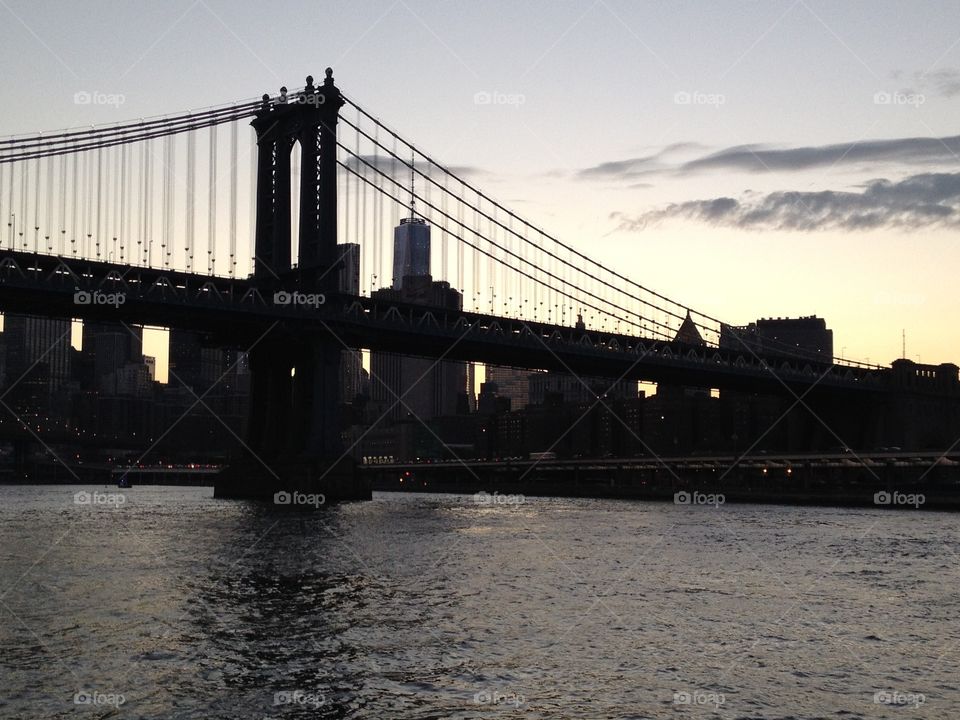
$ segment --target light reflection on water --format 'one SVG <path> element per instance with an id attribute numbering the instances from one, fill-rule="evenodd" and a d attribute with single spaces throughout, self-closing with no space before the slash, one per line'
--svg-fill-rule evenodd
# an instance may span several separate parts
<path id="1" fill-rule="evenodd" d="M 947 718 L 960 716 L 957 658 L 960 654 L 957 515 L 935 513 L 726 505 L 719 508 L 625 501 L 529 498 L 512 505 L 478 505 L 471 496 L 377 494 L 373 502 L 346 505 L 309 515 L 293 515 L 253 504 L 214 500 L 210 489 L 140 487 L 123 491 L 123 503 L 76 505 L 77 487 L 0 487 L 0 717 L 248 718 L 253 717 L 403 718 L 650 718 L 673 717 L 765 718 Z M 73 702 L 80 690 L 95 693 L 89 706 Z"/>

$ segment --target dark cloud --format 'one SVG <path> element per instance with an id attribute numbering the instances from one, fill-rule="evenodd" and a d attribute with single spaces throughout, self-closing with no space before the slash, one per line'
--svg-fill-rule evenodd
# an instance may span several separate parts
<path id="1" fill-rule="evenodd" d="M 701 144 L 688 142 L 668 145 L 658 152 L 643 156 L 607 162 L 583 169 L 577 173 L 580 178 L 597 180 L 634 178 L 655 171 L 671 168 L 667 161 L 670 156 L 687 151 L 703 149 Z"/>
<path id="2" fill-rule="evenodd" d="M 756 145 L 747 145 L 730 148 L 683 164 L 678 169 L 682 172 L 694 172 L 702 170 L 793 171 L 841 165 L 890 162 L 911 164 L 954 161 L 960 156 L 960 135 L 942 138 L 907 138 L 887 140 L 861 141 L 856 143 L 777 149 Z"/>
<path id="3" fill-rule="evenodd" d="M 403 162 L 395 160 L 388 155 L 359 155 L 363 162 L 359 161 L 355 155 L 350 155 L 346 161 L 347 166 L 358 172 L 374 173 L 374 168 L 387 175 L 391 175 L 399 180 L 406 178 L 409 182 L 410 168 Z M 463 178 L 486 174 L 480 167 L 451 165 L 446 167 L 453 174 Z M 417 171 L 426 174 L 440 182 L 444 173 L 435 166 L 419 159 L 414 164 Z"/>
<path id="4" fill-rule="evenodd" d="M 930 79 L 936 89 L 942 96 L 950 98 L 960 95 L 960 70 L 954 69 L 942 69 L 927 74 L 926 77 Z"/>
<path id="5" fill-rule="evenodd" d="M 944 97 L 950 98 L 960 95 L 960 70 L 953 68 L 943 68 L 927 72 L 912 72 L 912 82 L 927 92 L 932 92 Z M 906 79 L 903 71 L 897 70 L 891 73 L 891 77 L 895 80 Z"/>
<path id="6" fill-rule="evenodd" d="M 618 213 L 612 215 L 619 221 L 619 229 L 638 231 L 670 219 L 686 219 L 713 225 L 748 229 L 809 231 L 835 229 L 852 231 L 882 228 L 914 228 L 934 226 L 960 227 L 960 173 L 925 173 L 911 176 L 897 182 L 881 179 L 871 181 L 860 192 L 838 191 L 780 191 L 762 195 L 750 194 L 740 199 L 725 197 L 672 204 L 664 208 L 634 216 Z"/>
<path id="7" fill-rule="evenodd" d="M 842 166 L 887 163 L 918 165 L 957 161 L 960 156 L 960 135 L 939 138 L 921 137 L 866 141 L 818 146 L 779 148 L 759 144 L 735 146 L 674 165 L 663 162 L 664 152 L 642 157 L 606 162 L 580 171 L 579 176 L 588 179 L 612 179 L 631 180 L 643 175 L 665 171 L 681 175 L 686 175 L 706 171 L 795 171 Z"/>

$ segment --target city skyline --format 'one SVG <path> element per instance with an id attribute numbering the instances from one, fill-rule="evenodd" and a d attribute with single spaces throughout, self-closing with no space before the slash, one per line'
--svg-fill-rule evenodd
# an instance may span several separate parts
<path id="1" fill-rule="evenodd" d="M 0 115 L 0 605 L 10 631 L 1 638 L 0 714 L 15 716 L 243 717 L 442 718 L 522 713 L 525 718 L 742 717 L 949 718 L 959 714 L 960 572 L 960 339 L 953 268 L 960 262 L 960 4 L 955 0 L 719 0 L 568 0 L 166 1 L 91 0 L 82 4 L 0 0 Z"/>
<path id="2" fill-rule="evenodd" d="M 908 357 L 933 364 L 960 358 L 960 341 L 945 330 L 958 306 L 948 289 L 955 248 L 957 129 L 951 117 L 957 104 L 960 51 L 952 33 L 959 11 L 947 4 L 877 4 L 866 24 L 857 9 L 816 3 L 681 5 L 670 12 L 612 2 L 583 3 L 542 15 L 543 30 L 531 38 L 521 31 L 538 11 L 537 5 L 476 14 L 455 3 L 400 3 L 328 8 L 341 32 L 327 35 L 318 9 L 294 4 L 278 9 L 292 23 L 317 23 L 310 42 L 276 42 L 275 24 L 263 23 L 257 6 L 199 3 L 153 8 L 140 20 L 121 7 L 110 6 L 133 31 L 118 37 L 72 7 L 56 11 L 17 2 L 4 6 L 12 25 L 20 29 L 4 47 L 11 78 L 0 94 L 8 108 L 4 132 L 17 133 L 126 119 L 246 97 L 300 81 L 304 69 L 335 65 L 342 87 L 400 122 L 398 130 L 429 139 L 430 153 L 471 173 L 477 184 L 566 241 L 608 263 L 626 266 L 647 285 L 731 323 L 744 324 L 759 317 L 817 315 L 828 319 L 847 355 L 885 365 L 900 355 L 904 329 Z M 107 64 L 65 41 L 68 30 L 114 51 Z M 193 43 L 198 32 L 209 50 L 199 55 L 175 52 L 180 43 Z M 164 364 L 155 333 L 146 332 L 145 347 Z M 419 49 L 403 48 L 404 31 L 423 37 Z M 318 58 L 313 50 L 318 36 L 333 57 Z M 181 84 L 186 61 L 196 82 Z M 15 71 L 29 57 L 31 70 Z M 376 70 L 389 57 L 388 73 Z M 448 62 L 424 62 L 432 54 Z"/>

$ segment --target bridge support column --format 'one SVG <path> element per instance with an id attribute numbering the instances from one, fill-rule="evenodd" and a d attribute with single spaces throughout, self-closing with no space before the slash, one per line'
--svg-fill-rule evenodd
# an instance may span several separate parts
<path id="1" fill-rule="evenodd" d="M 283 342 L 258 345 L 250 354 L 251 402 L 247 447 L 216 480 L 215 493 L 216 497 L 227 497 L 272 500 L 277 492 L 322 494 L 328 502 L 356 499 L 370 499 L 369 481 L 361 481 L 352 458 L 342 451 L 339 422 L 339 394 L 341 346 L 331 338 L 287 339 Z"/>
<path id="2" fill-rule="evenodd" d="M 302 338 L 277 328 L 250 352 L 251 402 L 247 448 L 216 481 L 216 496 L 271 499 L 279 491 L 324 495 L 328 501 L 370 498 L 369 484 L 361 483 L 352 459 L 342 452 L 339 422 L 341 344 L 334 338 L 317 335 Z M 316 88 L 309 76 L 304 91 L 291 102 L 271 104 L 267 95 L 261 111 L 252 123 L 258 135 L 257 214 L 257 277 L 267 289 L 273 286 L 332 296 L 338 292 L 336 137 L 338 111 L 344 102 L 328 67 L 322 87 Z M 290 183 L 290 152 L 295 141 L 301 144 L 300 235 L 298 271 L 291 272 Z"/>

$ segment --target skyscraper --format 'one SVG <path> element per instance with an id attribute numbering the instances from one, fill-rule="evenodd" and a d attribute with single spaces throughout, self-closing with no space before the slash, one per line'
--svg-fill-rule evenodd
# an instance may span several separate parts
<path id="1" fill-rule="evenodd" d="M 354 295 L 359 295 L 360 291 L 360 255 L 361 249 L 359 244 L 355 243 L 344 243 L 337 246 L 340 252 L 340 259 L 343 264 L 340 270 L 339 281 L 338 287 L 341 292 Z"/>
<path id="2" fill-rule="evenodd" d="M 833 331 L 826 327 L 825 319 L 812 315 L 796 318 L 762 318 L 746 326 L 740 327 L 722 325 L 719 343 L 720 347 L 736 350 L 751 351 L 759 353 L 795 355 L 802 358 L 831 362 L 833 358 Z"/>
<path id="3" fill-rule="evenodd" d="M 394 231 L 393 289 L 398 290 L 403 289 L 405 277 L 422 277 L 430 275 L 430 227 L 423 219 L 411 217 L 402 219 Z"/>
<path id="4" fill-rule="evenodd" d="M 15 383 L 19 378 L 27 374 L 36 379 L 41 377 L 48 383 L 50 389 L 58 388 L 70 378 L 70 363 L 71 320 L 44 318 L 6 314 L 4 320 L 4 334 L 6 353 L 6 383 Z"/>
<path id="5" fill-rule="evenodd" d="M 382 404 L 389 419 L 395 421 L 411 415 L 423 420 L 456 414 L 462 409 L 467 411 L 467 364 L 461 361 L 441 360 L 404 356 L 376 351 L 371 353 L 370 395 L 373 401 Z M 462 296 L 446 282 L 432 280 L 429 276 L 407 276 L 408 281 L 401 290 L 383 289 L 373 292 L 374 298 L 459 310 L 462 306 Z"/>
<path id="6" fill-rule="evenodd" d="M 110 393 L 114 392 L 115 375 L 128 363 L 142 364 L 142 328 L 134 326 L 125 326 L 120 323 L 85 321 L 82 328 L 82 354 L 92 370 L 93 389 Z"/>
<path id="7" fill-rule="evenodd" d="M 534 371 L 490 365 L 486 365 L 486 383 L 495 383 L 497 395 L 501 397 L 509 398 L 512 410 L 523 410 L 530 402 L 530 396 L 529 377 Z"/>
<path id="8" fill-rule="evenodd" d="M 355 397 L 362 391 L 363 377 L 362 359 L 360 351 L 354 350 L 343 350 L 341 354 L 341 402 L 349 403 L 354 401 Z M 339 289 L 343 294 L 360 295 L 360 245 L 355 243 L 339 244 L 340 258 L 343 265 L 340 270 L 339 281 Z"/>

